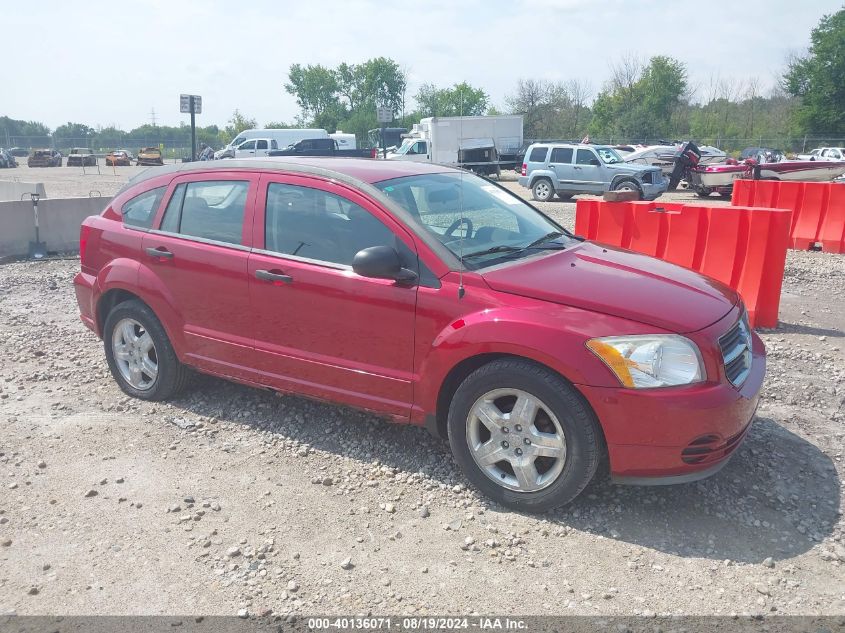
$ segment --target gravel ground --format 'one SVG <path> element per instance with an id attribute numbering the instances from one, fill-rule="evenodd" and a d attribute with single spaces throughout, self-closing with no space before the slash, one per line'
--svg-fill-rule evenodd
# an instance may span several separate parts
<path id="1" fill-rule="evenodd" d="M 362 413 L 200 377 L 185 396 L 169 404 L 147 403 L 124 396 L 109 375 L 100 342 L 80 324 L 71 282 L 79 263 L 74 259 L 0 265 L 0 473 L 0 614 L 225 614 L 246 613 L 505 614 L 845 614 L 845 546 L 842 514 L 845 401 L 845 257 L 819 253 L 789 252 L 779 329 L 764 332 L 770 369 L 758 416 L 746 442 L 719 475 L 697 484 L 660 488 L 620 487 L 598 480 L 572 505 L 544 516 L 519 515 L 492 504 L 471 489 L 452 461 L 446 445 L 417 428 L 388 424 Z M 542 207 L 571 228 L 574 204 L 548 203 Z"/>

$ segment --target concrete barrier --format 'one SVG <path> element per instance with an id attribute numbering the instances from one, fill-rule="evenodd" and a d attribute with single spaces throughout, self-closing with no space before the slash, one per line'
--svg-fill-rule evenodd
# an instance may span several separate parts
<path id="1" fill-rule="evenodd" d="M 22 195 L 27 194 L 27 199 L 29 199 L 28 193 L 38 193 L 42 199 L 47 197 L 45 188 L 43 183 L 33 183 L 14 181 L 0 181 L 0 201 L 19 201 Z"/>
<path id="2" fill-rule="evenodd" d="M 103 197 L 89 198 L 48 199 L 39 201 L 40 240 L 45 242 L 49 252 L 71 252 L 79 250 L 79 227 L 84 218 L 101 213 L 111 198 Z M 0 202 L 0 259 L 22 256 L 28 253 L 29 242 L 35 240 L 33 208 L 31 200 Z"/>

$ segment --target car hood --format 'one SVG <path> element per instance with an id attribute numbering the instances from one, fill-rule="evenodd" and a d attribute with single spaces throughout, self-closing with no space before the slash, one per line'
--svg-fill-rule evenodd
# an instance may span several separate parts
<path id="1" fill-rule="evenodd" d="M 495 290 L 616 316 L 679 333 L 696 331 L 715 323 L 729 312 L 739 299 L 736 292 L 723 284 L 692 271 L 648 256 L 609 246 L 583 242 L 563 251 L 516 261 L 481 273 L 487 284 Z"/>
<path id="2" fill-rule="evenodd" d="M 660 166 L 644 165 L 622 162 L 624 163 L 605 164 L 606 168 L 612 171 L 627 173 L 629 174 L 634 173 L 638 173 L 654 171 L 660 171 Z"/>

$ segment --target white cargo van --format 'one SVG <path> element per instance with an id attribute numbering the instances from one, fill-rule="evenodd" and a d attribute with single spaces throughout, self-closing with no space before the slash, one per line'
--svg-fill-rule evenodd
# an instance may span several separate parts
<path id="1" fill-rule="evenodd" d="M 278 148 L 282 149 L 301 140 L 313 138 L 329 138 L 326 129 L 255 129 L 245 130 L 240 133 L 225 147 L 215 153 L 215 159 L 228 158 L 233 158 L 235 154 L 235 149 L 247 140 L 258 139 L 275 139 Z"/>

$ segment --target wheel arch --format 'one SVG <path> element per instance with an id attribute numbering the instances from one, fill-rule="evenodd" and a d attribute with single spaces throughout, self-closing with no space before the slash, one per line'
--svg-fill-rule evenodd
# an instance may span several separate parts
<path id="1" fill-rule="evenodd" d="M 634 175 L 619 174 L 615 176 L 611 182 L 610 186 L 610 190 L 614 190 L 619 184 L 625 181 L 629 181 L 635 185 L 642 194 L 643 190 L 640 182 L 639 183 Z"/>
<path id="2" fill-rule="evenodd" d="M 437 396 L 435 416 L 426 425 L 435 436 L 443 439 L 447 439 L 447 426 L 449 406 L 455 393 L 462 382 L 472 373 L 481 367 L 497 360 L 509 359 L 522 361 L 536 365 L 551 372 L 570 386 L 577 395 L 584 407 L 595 418 L 605 463 L 607 462 L 607 444 L 602 425 L 596 413 L 585 396 L 581 392 L 575 384 L 554 368 L 548 365 L 530 357 L 512 353 L 496 352 L 487 352 L 473 355 L 463 359 L 453 366 L 447 373 L 440 385 Z"/>

